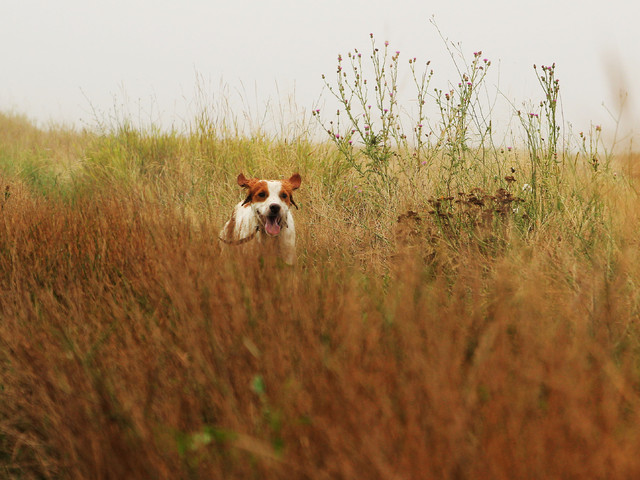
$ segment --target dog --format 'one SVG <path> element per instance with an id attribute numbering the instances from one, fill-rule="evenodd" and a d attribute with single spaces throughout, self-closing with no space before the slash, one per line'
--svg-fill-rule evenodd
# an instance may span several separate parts
<path id="1" fill-rule="evenodd" d="M 298 207 L 292 197 L 293 192 L 299 188 L 301 183 L 301 177 L 297 172 L 286 180 L 262 180 L 255 178 L 247 179 L 241 172 L 237 178 L 238 185 L 247 190 L 247 197 L 235 206 L 230 218 L 220 232 L 219 237 L 223 243 L 231 245 L 239 245 L 254 242 L 264 245 L 272 245 L 282 260 L 289 265 L 293 265 L 296 259 L 295 250 L 295 226 L 290 206 Z"/>

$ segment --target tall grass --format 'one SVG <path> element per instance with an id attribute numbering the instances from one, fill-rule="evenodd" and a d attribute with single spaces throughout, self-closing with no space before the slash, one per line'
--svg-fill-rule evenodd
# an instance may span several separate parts
<path id="1" fill-rule="evenodd" d="M 535 169 L 565 152 L 547 142 L 539 158 L 529 144 L 512 151 L 474 143 L 464 126 L 449 126 L 460 134 L 456 144 L 388 143 L 385 137 L 350 151 L 343 143 L 223 134 L 204 116 L 188 132 L 141 130 L 125 123 L 97 133 L 65 129 L 39 130 L 21 117 L 1 115 L 0 140 L 0 477 L 22 478 L 635 478 L 640 472 L 640 271 L 636 155 L 612 157 L 606 168 L 595 169 L 584 148 L 571 161 L 548 164 L 563 170 L 552 188 L 523 189 Z M 304 179 L 297 200 L 298 267 L 287 268 L 270 258 L 219 249 L 217 234 L 240 195 L 232 179 L 240 172 L 274 179 L 299 171 Z M 486 170 L 468 168 L 483 152 L 515 170 L 495 179 Z M 378 190 L 385 174 L 398 180 L 394 191 Z M 440 182 L 453 167 L 449 193 Z M 367 181 L 366 162 L 380 162 Z M 544 193 L 544 216 L 537 199 Z"/>

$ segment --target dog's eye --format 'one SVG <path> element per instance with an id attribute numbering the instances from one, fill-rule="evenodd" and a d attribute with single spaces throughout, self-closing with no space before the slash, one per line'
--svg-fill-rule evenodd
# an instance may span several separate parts
<path id="1" fill-rule="evenodd" d="M 281 198 L 283 199 L 287 199 L 288 197 L 288 195 L 286 193 L 282 193 L 284 194 L 281 194 Z"/>
<path id="2" fill-rule="evenodd" d="M 256 195 L 260 198 L 264 198 L 266 197 L 266 193 L 265 192 L 261 192 Z"/>

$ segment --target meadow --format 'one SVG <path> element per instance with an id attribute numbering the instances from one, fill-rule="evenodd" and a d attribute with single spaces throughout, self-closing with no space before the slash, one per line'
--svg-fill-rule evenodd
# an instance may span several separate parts
<path id="1" fill-rule="evenodd" d="M 393 73 L 399 55 L 373 45 L 370 94 L 358 76 L 363 69 L 357 50 L 338 62 L 337 81 L 327 81 L 342 109 L 337 119 L 314 109 L 329 141 L 302 134 L 288 139 L 259 132 L 243 136 L 203 113 L 184 131 L 139 128 L 125 121 L 105 129 L 39 128 L 19 114 L 0 114 L 0 477 L 20 479 L 337 478 L 511 479 L 530 478 L 636 478 L 640 477 L 640 220 L 638 154 L 603 150 L 596 128 L 565 142 L 555 111 L 558 93 L 553 67 L 538 68 L 543 98 L 535 110 L 515 114 L 522 132 L 520 145 L 496 144 L 476 92 L 489 63 L 477 51 L 450 90 L 428 93 L 429 72 L 414 71 L 418 97 L 411 125 L 401 124 Z M 221 250 L 216 235 L 242 195 L 234 180 L 239 172 L 267 179 L 302 175 L 297 201 L 298 262 L 292 268 L 273 258 Z M 440 116 L 428 128 L 427 115 L 419 106 L 434 100 Z"/>

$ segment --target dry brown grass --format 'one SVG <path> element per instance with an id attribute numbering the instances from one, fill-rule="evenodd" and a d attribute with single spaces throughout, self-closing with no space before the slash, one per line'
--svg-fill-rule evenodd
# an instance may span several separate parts
<path id="1" fill-rule="evenodd" d="M 454 245 L 433 237 L 433 224 L 412 230 L 411 242 L 383 243 L 359 223 L 349 224 L 332 201 L 319 173 L 307 167 L 296 218 L 300 237 L 300 265 L 291 269 L 271 260 L 221 254 L 215 238 L 224 213 L 186 214 L 179 202 L 148 194 L 150 189 L 110 185 L 68 198 L 38 193 L 14 177 L 2 177 L 0 192 L 10 185 L 0 216 L 0 476 L 7 478 L 141 479 L 210 478 L 636 478 L 640 473 L 640 260 L 636 233 L 640 211 L 632 190 L 597 185 L 605 204 L 615 206 L 609 222 L 591 218 L 587 226 L 560 216 L 520 236 L 510 221 L 500 226 L 501 249 L 489 249 L 472 233 Z M 235 190 L 216 194 L 231 207 Z M 332 195 L 357 204 L 339 188 Z M 426 204 L 420 215 L 430 219 Z M 420 254 L 421 244 L 432 254 Z"/>

